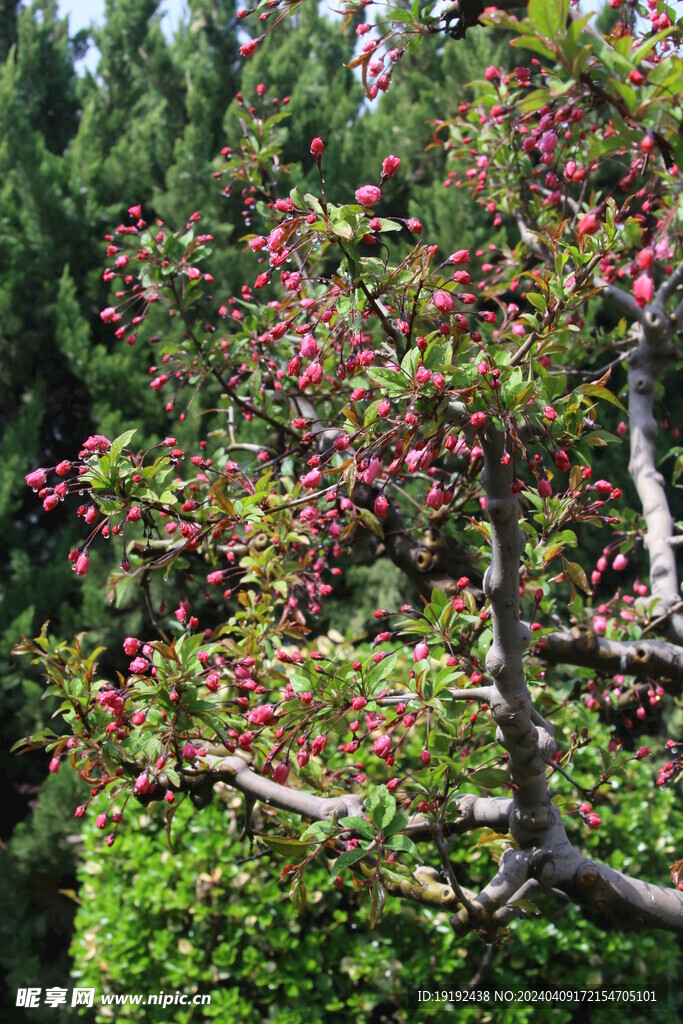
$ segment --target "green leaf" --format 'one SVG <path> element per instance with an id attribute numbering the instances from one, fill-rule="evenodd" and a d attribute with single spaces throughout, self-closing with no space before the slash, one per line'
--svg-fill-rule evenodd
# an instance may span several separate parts
<path id="1" fill-rule="evenodd" d="M 14 743 L 10 750 L 11 753 L 24 747 L 31 749 L 44 745 L 52 739 L 58 738 L 57 736 L 51 729 L 45 729 L 38 732 L 31 734 L 26 737 L 21 739 Z"/>
<path id="2" fill-rule="evenodd" d="M 392 794 L 387 790 L 385 786 L 377 786 L 371 792 L 367 799 L 366 804 L 369 814 L 378 830 L 382 831 L 386 827 L 393 821 L 396 815 L 396 803 Z"/>
<path id="3" fill-rule="evenodd" d="M 308 848 L 312 843 L 300 839 L 279 837 L 265 835 L 258 833 L 254 833 L 255 839 L 280 856 L 290 859 L 301 854 L 306 855 Z"/>
<path id="4" fill-rule="evenodd" d="M 314 195 L 310 193 L 306 193 L 303 198 L 306 205 L 317 213 L 321 215 L 323 214 L 323 209 L 321 204 L 318 198 Z"/>
<path id="5" fill-rule="evenodd" d="M 384 844 L 390 849 L 409 854 L 417 859 L 421 859 L 418 848 L 412 840 L 407 835 L 399 834 L 394 836 Z"/>
<path id="6" fill-rule="evenodd" d="M 386 891 L 379 877 L 376 877 L 373 882 L 371 888 L 370 927 L 372 930 L 380 920 L 386 901 Z"/>
<path id="7" fill-rule="evenodd" d="M 222 493 L 220 486 L 221 481 L 218 481 L 209 487 L 209 492 L 214 503 L 220 510 L 231 516 L 236 514 L 236 509 L 232 502 Z"/>
<path id="8" fill-rule="evenodd" d="M 380 688 L 379 684 L 383 682 L 393 671 L 396 665 L 398 658 L 398 652 L 387 656 L 377 663 L 373 663 L 371 668 L 367 675 L 367 683 L 370 693 L 374 695 Z"/>
<path id="9" fill-rule="evenodd" d="M 380 539 L 384 539 L 384 532 L 379 519 L 374 513 L 367 509 L 361 509 L 359 518 L 363 524 L 369 531 Z"/>
<path id="10" fill-rule="evenodd" d="M 635 65 L 641 62 L 657 45 L 660 41 L 671 34 L 671 28 L 665 28 L 650 36 L 631 54 L 631 59 Z M 667 63 L 665 60 L 661 63 Z"/>
<path id="11" fill-rule="evenodd" d="M 591 590 L 584 570 L 580 564 L 563 560 L 563 566 L 565 574 L 572 583 L 586 594 L 591 595 Z"/>
<path id="12" fill-rule="evenodd" d="M 383 218 L 380 218 L 380 232 L 387 232 L 398 231 L 402 229 L 403 225 L 395 220 Z"/>
<path id="13" fill-rule="evenodd" d="M 373 840 L 376 838 L 376 832 L 371 823 L 367 821 L 363 818 L 358 816 L 347 816 L 340 819 L 338 824 L 345 829 L 349 829 L 358 832 L 366 839 Z"/>
<path id="14" fill-rule="evenodd" d="M 528 15 L 534 27 L 547 38 L 554 39 L 560 31 L 565 29 L 569 10 L 569 0 L 529 0 Z"/>
<path id="15" fill-rule="evenodd" d="M 389 394 L 393 396 L 404 393 L 408 389 L 408 384 L 405 377 L 402 373 L 379 367 L 370 367 L 367 372 L 368 377 L 385 389 Z"/>
<path id="16" fill-rule="evenodd" d="M 394 817 L 387 827 L 383 831 L 385 838 L 392 836 L 406 828 L 409 820 L 407 815 L 399 812 Z"/>
<path id="17" fill-rule="evenodd" d="M 470 777 L 475 784 L 486 789 L 497 789 L 501 787 L 510 780 L 507 770 L 496 768 L 487 768 L 474 772 Z"/>
<path id="18" fill-rule="evenodd" d="M 346 220 L 340 220 L 335 223 L 331 223 L 330 226 L 331 231 L 338 236 L 348 240 L 352 239 L 353 231 L 352 227 Z"/>
<path id="19" fill-rule="evenodd" d="M 378 410 L 382 400 L 381 399 L 377 399 L 370 404 L 367 408 L 364 415 L 364 426 L 371 426 L 377 417 Z"/>
<path id="20" fill-rule="evenodd" d="M 584 395 L 602 399 L 614 405 L 628 415 L 628 411 L 619 399 L 605 387 L 598 385 L 584 384 L 581 389 Z"/>
<path id="21" fill-rule="evenodd" d="M 519 104 L 518 109 L 528 112 L 532 112 L 541 108 L 548 102 L 548 89 L 537 89 L 529 92 Z"/>
<path id="22" fill-rule="evenodd" d="M 364 857 L 366 853 L 365 849 L 360 846 L 354 849 L 346 851 L 337 858 L 332 867 L 333 875 L 329 881 L 334 882 L 334 875 L 340 874 L 342 870 L 356 863 Z"/>
<path id="23" fill-rule="evenodd" d="M 298 916 L 305 910 L 307 899 L 307 895 L 305 886 L 300 872 L 296 872 L 293 877 L 289 893 L 289 898 L 291 899 L 296 915 Z"/>
<path id="24" fill-rule="evenodd" d="M 110 455 L 115 456 L 119 454 L 123 448 L 129 444 L 136 432 L 136 428 L 132 428 L 122 433 L 113 440 L 109 451 Z"/>
<path id="25" fill-rule="evenodd" d="M 598 135 L 595 142 L 591 147 L 586 157 L 586 163 L 596 160 L 610 153 L 623 149 L 628 151 L 635 145 L 637 146 L 642 138 L 642 132 L 631 130 L 622 130 L 607 138 Z"/>
<path id="26" fill-rule="evenodd" d="M 510 40 L 510 45 L 530 50 L 539 54 L 551 60 L 555 60 L 555 55 L 551 49 L 538 37 L 526 34 Z"/>
<path id="27" fill-rule="evenodd" d="M 302 834 L 301 838 L 303 841 L 310 840 L 315 842 L 319 842 L 321 836 L 331 837 L 335 832 L 335 827 L 331 821 L 317 821 L 310 824 Z"/>

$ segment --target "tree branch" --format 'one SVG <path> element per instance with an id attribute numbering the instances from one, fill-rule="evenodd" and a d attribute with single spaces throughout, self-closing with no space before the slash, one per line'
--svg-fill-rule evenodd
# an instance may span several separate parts
<path id="1" fill-rule="evenodd" d="M 460 905 L 460 900 L 451 887 L 441 882 L 437 872 L 433 869 L 426 867 L 418 867 L 414 874 L 414 879 L 402 879 L 398 881 L 383 875 L 383 883 L 390 894 L 400 898 L 406 898 L 437 910 L 445 910 L 451 907 Z M 466 896 L 468 891 L 463 890 Z"/>
<path id="2" fill-rule="evenodd" d="M 478 917 L 481 925 L 492 921 L 497 910 L 507 904 L 522 888 L 529 876 L 532 855 L 527 851 L 508 849 L 501 855 L 498 872 L 489 883 L 470 903 L 474 911 L 474 921 Z M 463 908 L 449 920 L 456 934 L 463 935 L 470 931 L 474 922 L 472 913 L 468 914 L 467 908 Z"/>
<path id="3" fill-rule="evenodd" d="M 683 892 L 637 879 L 581 855 L 569 842 L 563 828 L 559 811 L 553 808 L 554 825 L 548 830 L 550 842 L 532 849 L 520 850 L 509 849 L 502 855 L 497 875 L 471 902 L 481 913 L 481 923 L 505 920 L 510 913 L 504 910 L 529 893 L 529 882 L 534 879 L 539 885 L 533 887 L 534 900 L 541 890 L 563 893 L 580 906 L 586 916 L 595 920 L 601 928 L 631 931 L 650 927 L 683 934 Z M 462 908 L 450 921 L 458 935 L 469 931 L 470 923 Z"/>
<path id="4" fill-rule="evenodd" d="M 513 799 L 505 797 L 477 797 L 472 794 L 462 794 L 456 798 L 457 817 L 451 821 L 442 823 L 445 836 L 457 835 L 480 828 L 489 828 L 502 834 L 509 832 L 509 822 Z M 431 839 L 432 833 L 432 820 L 425 815 L 419 814 L 410 817 L 404 833 L 416 842 Z"/>
<path id="5" fill-rule="evenodd" d="M 531 700 L 524 673 L 523 653 L 529 641 L 531 631 L 520 619 L 519 590 L 519 574 L 522 537 L 518 522 L 518 502 L 510 487 L 513 472 L 511 464 L 506 465 L 500 460 L 504 449 L 503 434 L 490 426 L 481 436 L 485 463 L 482 479 L 487 499 L 487 511 L 491 525 L 491 562 L 484 577 L 484 592 L 490 601 L 493 640 L 486 657 L 486 670 L 494 680 L 495 692 L 490 702 L 492 716 L 498 727 L 497 739 L 510 755 L 509 766 L 514 789 L 511 832 L 520 841 L 528 831 L 542 830 L 550 821 L 551 809 L 546 777 L 546 760 L 550 750 L 544 751 L 539 732 L 531 721 Z"/>
<path id="6" fill-rule="evenodd" d="M 615 285 L 611 284 L 598 277 L 594 277 L 594 283 L 602 289 L 602 295 L 630 317 L 640 323 L 645 323 L 645 318 L 644 310 L 638 306 L 632 295 Z"/>
<path id="7" fill-rule="evenodd" d="M 683 892 L 655 885 L 634 878 L 601 863 L 592 861 L 574 851 L 574 857 L 567 865 L 564 877 L 556 882 L 556 886 L 582 907 L 587 916 L 594 918 L 602 927 L 635 930 L 643 928 L 658 928 L 683 934 Z"/>
<path id="8" fill-rule="evenodd" d="M 660 304 L 663 310 L 665 305 L 668 300 L 675 292 L 680 285 L 683 284 L 683 261 L 681 261 L 671 275 L 664 279 L 657 292 L 652 304 Z"/>
<path id="9" fill-rule="evenodd" d="M 390 502 L 389 507 L 382 522 L 384 536 L 383 541 L 387 555 L 402 572 L 411 579 L 425 596 L 429 596 L 434 589 L 440 589 L 449 596 L 454 596 L 459 593 L 455 578 L 445 570 L 434 566 L 434 556 L 410 531 L 394 503 Z M 358 507 L 373 510 L 378 490 L 371 485 L 356 483 L 351 494 L 351 499 Z"/>
<path id="10" fill-rule="evenodd" d="M 291 812 L 313 820 L 328 820 L 335 816 L 362 816 L 364 812 L 363 800 L 355 794 L 346 794 L 332 798 L 322 798 L 308 792 L 277 783 L 254 772 L 242 758 L 236 755 L 224 756 L 208 753 L 200 760 L 207 768 L 182 770 L 180 787 L 173 787 L 163 775 L 159 776 L 159 783 L 169 789 L 177 788 L 191 790 L 211 786 L 220 781 L 267 805 Z"/>
<path id="11" fill-rule="evenodd" d="M 629 470 L 639 496 L 647 529 L 646 544 L 649 556 L 652 595 L 661 601 L 664 612 L 668 614 L 679 601 L 679 594 L 675 552 L 669 542 L 674 533 L 674 523 L 669 507 L 662 474 L 656 468 L 655 442 L 658 428 L 654 413 L 655 388 L 658 375 L 664 364 L 669 361 L 670 354 L 663 344 L 670 336 L 673 327 L 657 311 L 648 309 L 648 320 L 642 328 L 639 343 L 628 356 L 630 452 Z M 672 638 L 683 641 L 683 616 L 672 614 L 669 623 L 669 631 Z"/>
<path id="12" fill-rule="evenodd" d="M 544 661 L 550 664 L 561 664 L 585 666 L 605 674 L 621 673 L 643 679 L 650 677 L 657 679 L 668 692 L 679 693 L 683 685 L 683 648 L 665 641 L 651 640 L 619 641 L 605 639 L 584 630 L 574 629 L 566 633 L 553 633 L 546 636 L 537 644 L 536 653 Z M 675 685 L 667 685 L 667 681 Z"/>

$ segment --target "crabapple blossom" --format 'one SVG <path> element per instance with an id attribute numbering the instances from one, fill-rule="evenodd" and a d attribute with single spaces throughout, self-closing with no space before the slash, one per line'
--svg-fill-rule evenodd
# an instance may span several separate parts
<path id="1" fill-rule="evenodd" d="M 429 654 L 429 648 L 426 642 L 422 641 L 416 645 L 413 651 L 413 661 L 418 662 L 427 658 Z"/>
<path id="2" fill-rule="evenodd" d="M 644 307 L 650 303 L 654 296 L 654 281 L 649 273 L 641 273 L 635 280 L 633 286 L 633 292 L 636 302 L 639 306 Z"/>
<path id="3" fill-rule="evenodd" d="M 382 164 L 382 170 L 381 175 L 383 180 L 392 177 L 397 171 L 401 162 L 400 158 L 397 157 L 392 154 L 385 158 Z"/>
<path id="4" fill-rule="evenodd" d="M 454 307 L 454 302 L 452 297 L 449 293 L 442 291 L 437 291 L 433 296 L 433 303 L 440 312 L 447 313 L 451 311 Z"/>
<path id="5" fill-rule="evenodd" d="M 310 144 L 310 151 L 315 160 L 319 161 L 324 151 L 325 147 L 323 140 L 319 137 L 315 137 Z"/>
<path id="6" fill-rule="evenodd" d="M 371 185 L 364 185 L 355 191 L 355 198 L 360 205 L 369 207 L 379 202 L 381 195 L 381 191 L 379 187 Z"/>

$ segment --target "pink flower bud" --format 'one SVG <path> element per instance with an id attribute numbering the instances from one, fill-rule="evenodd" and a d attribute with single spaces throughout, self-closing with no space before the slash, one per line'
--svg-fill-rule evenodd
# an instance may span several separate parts
<path id="1" fill-rule="evenodd" d="M 252 710 L 249 714 L 248 719 L 250 724 L 261 726 L 271 725 L 274 720 L 274 710 L 272 704 L 266 704 Z"/>
<path id="2" fill-rule="evenodd" d="M 381 470 L 382 466 L 381 460 L 376 458 L 372 458 L 367 468 L 362 475 L 363 482 L 367 484 L 372 484 L 379 474 Z"/>
<path id="3" fill-rule="evenodd" d="M 637 256 L 637 262 L 640 270 L 644 271 L 649 269 L 654 264 L 654 252 L 651 248 L 647 248 L 640 251 Z"/>
<path id="4" fill-rule="evenodd" d="M 628 560 L 624 554 L 620 553 L 615 557 L 612 563 L 612 568 L 616 571 L 622 571 L 626 568 L 628 564 Z"/>
<path id="5" fill-rule="evenodd" d="M 413 655 L 413 659 L 416 663 L 427 658 L 429 654 L 429 650 L 428 646 L 426 642 L 422 641 L 417 644 L 414 649 Z"/>
<path id="6" fill-rule="evenodd" d="M 435 511 L 437 511 L 444 505 L 444 492 L 438 487 L 433 487 L 428 494 L 426 501 L 427 507 L 431 508 Z"/>
<path id="7" fill-rule="evenodd" d="M 391 740 L 389 736 L 385 734 L 378 738 L 373 745 L 373 752 L 377 757 L 385 758 L 388 754 L 391 747 Z"/>
<path id="8" fill-rule="evenodd" d="M 395 174 L 399 167 L 401 162 L 399 158 L 391 154 L 382 162 L 382 178 L 386 179 L 391 177 Z"/>
<path id="9" fill-rule="evenodd" d="M 461 249 L 451 254 L 448 258 L 446 262 L 453 265 L 462 265 L 470 263 L 470 257 L 469 250 L 465 249 Z"/>
<path id="10" fill-rule="evenodd" d="M 318 469 L 313 469 L 299 479 L 303 488 L 307 490 L 312 490 L 318 487 L 322 479 L 322 475 Z"/>
<path id="11" fill-rule="evenodd" d="M 47 477 L 45 471 L 42 469 L 38 469 L 25 476 L 26 485 L 36 491 L 43 487 L 47 481 Z"/>
<path id="12" fill-rule="evenodd" d="M 311 141 L 310 150 L 311 154 L 316 161 L 320 160 L 325 149 L 325 145 L 320 137 L 316 137 Z"/>
<path id="13" fill-rule="evenodd" d="M 137 777 L 134 786 L 134 788 L 137 794 L 145 794 L 151 792 L 155 787 L 153 782 L 149 778 L 147 772 L 144 772 Z"/>
<path id="14" fill-rule="evenodd" d="M 378 495 L 374 503 L 374 512 L 376 516 L 381 519 L 385 517 L 389 507 L 389 501 L 382 495 Z"/>
<path id="15" fill-rule="evenodd" d="M 580 219 L 577 229 L 577 232 L 579 236 L 595 234 L 600 228 L 600 221 L 593 210 Z"/>
<path id="16" fill-rule="evenodd" d="M 312 754 L 316 756 L 321 753 L 322 753 L 326 746 L 327 742 L 327 737 L 322 735 L 314 738 L 311 748 Z"/>
<path id="17" fill-rule="evenodd" d="M 247 58 L 253 55 L 253 54 L 257 49 L 260 42 L 260 37 L 258 38 L 252 39 L 240 46 L 239 49 L 240 55 Z"/>
<path id="18" fill-rule="evenodd" d="M 643 273 L 635 279 L 633 286 L 633 293 L 638 306 L 643 307 L 650 303 L 654 295 L 654 282 L 651 276 L 647 273 Z"/>
<path id="19" fill-rule="evenodd" d="M 288 777 L 290 773 L 290 769 L 288 765 L 283 763 L 278 763 L 273 770 L 273 781 L 281 785 L 286 784 Z"/>
<path id="20" fill-rule="evenodd" d="M 381 198 L 381 191 L 379 187 L 371 185 L 363 185 L 355 193 L 355 197 L 358 203 L 363 206 L 369 207 L 378 202 Z"/>
<path id="21" fill-rule="evenodd" d="M 89 571 L 89 558 L 87 554 L 83 553 L 78 558 L 74 567 L 74 572 L 78 575 L 86 575 Z"/>
<path id="22" fill-rule="evenodd" d="M 116 322 L 121 319 L 121 315 L 117 313 L 116 309 L 112 307 L 107 307 L 100 312 L 100 316 L 103 322 L 106 323 Z"/>
<path id="23" fill-rule="evenodd" d="M 300 355 L 304 358 L 313 358 L 318 354 L 319 348 L 314 336 L 310 334 L 305 334 L 302 339 L 300 349 Z"/>
<path id="24" fill-rule="evenodd" d="M 434 293 L 433 298 L 433 303 L 440 312 L 447 313 L 451 311 L 454 307 L 454 301 L 449 293 L 440 290 Z"/>

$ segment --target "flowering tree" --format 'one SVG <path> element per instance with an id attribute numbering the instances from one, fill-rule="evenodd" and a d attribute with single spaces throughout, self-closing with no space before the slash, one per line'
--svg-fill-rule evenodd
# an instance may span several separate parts
<path id="1" fill-rule="evenodd" d="M 89 436 L 75 458 L 26 476 L 48 512 L 73 495 L 89 532 L 70 558 L 76 575 L 89 573 L 91 547 L 108 539 L 122 558 L 109 583 L 113 602 L 140 598 L 148 611 L 149 633 L 125 638 L 118 677 L 101 679 L 95 652 L 42 635 L 16 647 L 40 662 L 68 728 L 31 736 L 24 743 L 49 748 L 51 772 L 68 760 L 92 787 L 89 802 L 110 846 L 137 802 L 167 801 L 169 826 L 181 795 L 202 808 L 220 785 L 245 794 L 245 833 L 286 861 L 282 872 L 297 910 L 304 906 L 306 865 L 324 858 L 337 885 L 349 880 L 369 890 L 373 921 L 380 917 L 387 893 L 451 911 L 453 929 L 493 937 L 515 916 L 559 893 L 604 925 L 683 930 L 683 860 L 671 866 L 672 885 L 628 876 L 581 853 L 582 831 L 601 827 L 600 807 L 619 797 L 613 781 L 652 753 L 627 737 L 648 706 L 673 706 L 683 678 L 683 625 L 675 560 L 675 526 L 655 457 L 655 397 L 679 357 L 675 342 L 683 321 L 679 180 L 682 77 L 679 31 L 666 5 L 612 2 L 620 17 L 606 36 L 566 1 L 531 0 L 526 18 L 463 0 L 439 12 L 399 5 L 379 10 L 375 25 L 357 19 L 372 3 L 348 4 L 361 46 L 355 61 L 370 100 L 387 89 L 403 54 L 428 33 L 462 34 L 479 20 L 534 56 L 510 73 L 489 66 L 454 116 L 433 124 L 434 146 L 445 146 L 453 162 L 446 186 L 468 188 L 502 231 L 485 254 L 460 237 L 449 255 L 423 239 L 420 221 L 391 216 L 389 181 L 400 172 L 400 156 L 383 154 L 375 183 L 358 183 L 354 198 L 334 195 L 334 168 L 326 168 L 324 129 L 309 147 L 321 180 L 317 194 L 283 191 L 277 131 L 288 110 L 258 87 L 253 107 L 240 96 L 240 132 L 222 152 L 221 186 L 243 197 L 246 241 L 259 267 L 238 296 L 224 296 L 210 272 L 212 239 L 194 213 L 180 232 L 146 217 L 138 204 L 106 241 L 113 301 L 100 315 L 124 344 L 152 344 L 151 387 L 182 422 L 199 410 L 207 427 L 197 451 L 185 452 L 171 434 L 151 450 L 137 450 L 132 429 L 116 439 Z M 388 593 L 372 635 L 354 643 L 339 629 L 322 636 L 315 625 L 348 556 L 389 559 L 410 579 L 420 600 L 398 607 Z M 596 453 L 627 438 L 640 511 L 629 510 Z M 602 752 L 602 769 L 587 781 L 581 759 L 601 714 L 625 708 L 628 726 Z M 683 743 L 661 742 L 659 787 L 681 778 Z M 465 854 L 484 843 L 493 856 L 489 882 L 472 889 Z M 274 3 L 259 15 L 266 32 L 240 47 L 245 58 L 296 4 Z M 594 567 L 573 553 L 598 528 L 605 539 Z M 634 563 L 639 571 L 622 587 L 611 583 Z M 624 417 L 613 432 L 605 425 L 615 406 Z M 622 367 L 628 375 L 624 405 L 618 391 Z"/>

